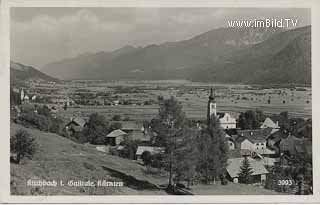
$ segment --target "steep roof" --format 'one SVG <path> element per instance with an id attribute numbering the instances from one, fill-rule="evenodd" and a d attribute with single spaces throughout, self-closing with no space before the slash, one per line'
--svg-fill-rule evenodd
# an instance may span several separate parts
<path id="1" fill-rule="evenodd" d="M 274 124 L 274 120 L 273 122 L 269 117 L 267 117 L 260 127 L 261 128 L 268 128 L 266 127 L 271 128 L 278 129 L 280 128 L 275 122 Z"/>
<path id="2" fill-rule="evenodd" d="M 127 134 L 127 133 L 119 129 L 115 130 L 111 132 L 106 136 L 108 137 L 117 137 L 122 136 Z"/>
<path id="3" fill-rule="evenodd" d="M 244 158 L 231 158 L 233 159 L 228 159 L 228 164 L 226 169 L 228 173 L 232 178 L 237 177 L 240 171 L 240 167 L 242 166 L 242 161 L 243 163 Z M 264 165 L 262 161 L 260 161 L 253 159 L 250 157 L 248 157 L 249 162 L 253 172 L 251 175 L 256 175 L 267 174 L 268 172 Z"/>
<path id="4" fill-rule="evenodd" d="M 149 151 L 151 154 L 155 154 L 159 153 L 164 152 L 164 148 L 163 147 L 159 147 L 145 146 L 138 146 L 136 153 L 136 155 L 143 155 L 141 154 L 145 151 Z"/>
<path id="5" fill-rule="evenodd" d="M 264 129 L 250 130 L 237 130 L 238 135 L 246 138 L 253 142 L 265 140 L 269 137 L 272 132 L 273 129 L 271 128 L 262 128 Z"/>
<path id="6" fill-rule="evenodd" d="M 86 122 L 83 118 L 79 117 L 74 117 L 76 118 L 72 119 L 72 123 L 73 122 L 82 127 L 84 127 L 84 126 Z"/>

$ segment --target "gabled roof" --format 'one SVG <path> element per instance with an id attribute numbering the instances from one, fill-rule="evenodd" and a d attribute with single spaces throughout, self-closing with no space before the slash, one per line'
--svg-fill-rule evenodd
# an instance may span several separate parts
<path id="1" fill-rule="evenodd" d="M 106 136 L 108 137 L 117 137 L 122 136 L 127 134 L 127 133 L 119 129 L 115 130 L 111 132 Z"/>
<path id="2" fill-rule="evenodd" d="M 159 147 L 145 146 L 138 146 L 136 153 L 136 155 L 143 155 L 141 154 L 145 151 L 149 151 L 151 154 L 155 154 L 159 153 L 164 152 L 165 149 L 163 147 Z"/>
<path id="3" fill-rule="evenodd" d="M 73 118 L 71 122 L 73 122 L 82 127 L 84 127 L 84 126 L 86 122 L 83 118 L 77 117 L 74 118 L 74 120 Z"/>
<path id="4" fill-rule="evenodd" d="M 273 129 L 271 128 L 263 128 L 265 129 L 249 130 L 237 130 L 238 135 L 244 137 L 253 142 L 258 142 L 266 140 L 270 135 L 271 134 Z"/>
<path id="5" fill-rule="evenodd" d="M 228 157 L 231 158 L 240 158 L 244 156 L 249 156 L 251 155 L 251 151 L 247 149 L 236 149 L 232 150 L 229 150 Z"/>
<path id="6" fill-rule="evenodd" d="M 242 160 L 243 162 L 244 158 L 234 158 L 232 159 L 228 159 L 228 164 L 226 169 L 228 173 L 232 178 L 237 177 L 240 172 L 240 168 L 242 165 Z M 268 172 L 264 165 L 262 161 L 260 161 L 253 159 L 250 157 L 248 157 L 249 162 L 253 172 L 251 175 L 256 175 L 267 174 Z"/>
<path id="7" fill-rule="evenodd" d="M 275 122 L 274 124 L 274 120 L 273 122 L 269 117 L 267 117 L 260 127 L 261 128 L 268 128 L 266 127 L 271 128 L 278 129 L 280 128 Z"/>

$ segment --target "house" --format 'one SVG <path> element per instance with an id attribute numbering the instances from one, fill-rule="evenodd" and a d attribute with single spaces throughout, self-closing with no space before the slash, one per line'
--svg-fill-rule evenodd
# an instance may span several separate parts
<path id="1" fill-rule="evenodd" d="M 251 175 L 252 183 L 263 183 L 266 179 L 266 175 L 268 174 L 268 170 L 265 167 L 262 161 L 256 160 L 250 157 L 248 157 L 249 162 L 253 172 Z M 234 183 L 238 183 L 239 181 L 239 174 L 241 169 L 240 168 L 242 165 L 244 158 L 245 157 L 240 157 L 242 158 L 234 158 L 228 159 L 228 164 L 226 168 L 229 180 L 233 181 Z"/>
<path id="2" fill-rule="evenodd" d="M 311 140 L 307 139 L 301 139 L 289 134 L 286 138 L 282 138 L 280 142 L 279 143 L 279 148 L 280 154 L 299 155 L 311 158 L 312 152 L 312 144 Z"/>
<path id="3" fill-rule="evenodd" d="M 266 144 L 267 144 L 266 139 L 257 137 L 253 137 L 249 138 L 242 138 L 242 140 L 240 142 L 240 149 L 243 150 L 250 150 L 252 154 L 254 152 L 264 156 L 272 156 L 277 153 L 276 152 L 276 151 L 269 148 L 268 148 Z"/>
<path id="4" fill-rule="evenodd" d="M 65 127 L 66 131 L 67 131 L 71 134 L 73 134 L 77 132 L 81 132 L 85 126 L 86 122 L 85 119 L 84 119 L 80 117 L 74 117 L 76 118 L 71 118 L 71 120 Z"/>
<path id="5" fill-rule="evenodd" d="M 272 128 L 272 130 L 270 134 L 274 133 L 280 130 L 280 125 L 279 127 L 278 122 L 277 120 L 275 124 L 275 122 L 270 119 L 272 118 L 267 117 L 260 127 L 261 129 L 268 128 Z"/>
<path id="6" fill-rule="evenodd" d="M 118 130 L 115 130 L 111 132 L 107 135 L 107 143 L 112 146 L 114 146 L 118 145 L 125 140 L 125 136 L 128 134 L 120 129 L 116 129 Z"/>
<path id="7" fill-rule="evenodd" d="M 136 153 L 136 159 L 137 161 L 141 161 L 142 160 L 141 158 L 141 154 L 142 156 L 143 152 L 148 151 L 153 155 L 153 154 L 164 153 L 165 149 L 162 147 L 145 146 L 144 146 L 138 146 Z"/>
<path id="8" fill-rule="evenodd" d="M 236 118 L 232 117 L 229 113 L 220 113 L 216 114 L 218 115 L 220 123 L 220 126 L 224 129 L 232 129 L 236 128 Z"/>
<path id="9" fill-rule="evenodd" d="M 141 122 L 131 121 L 111 121 L 110 124 L 118 123 L 121 124 L 121 130 L 127 133 L 127 137 L 132 140 L 139 140 L 143 142 L 147 142 L 150 141 L 150 135 L 147 135 L 147 134 L 143 125 Z"/>

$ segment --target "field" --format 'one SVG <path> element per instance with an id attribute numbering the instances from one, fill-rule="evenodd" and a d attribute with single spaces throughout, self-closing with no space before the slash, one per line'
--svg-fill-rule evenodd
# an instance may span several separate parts
<path id="1" fill-rule="evenodd" d="M 25 160 L 18 164 L 11 163 L 11 194 L 16 195 L 140 195 L 158 195 L 169 194 L 162 188 L 166 186 L 167 176 L 162 176 L 147 174 L 144 167 L 136 162 L 115 156 L 108 155 L 97 151 L 94 145 L 84 145 L 78 144 L 55 134 L 47 133 L 28 128 L 23 128 L 27 130 L 35 137 L 40 148 L 32 160 Z M 235 194 L 255 194 L 259 195 L 280 194 L 275 192 L 254 186 L 229 183 L 227 186 L 217 185 L 199 185 L 193 186 L 191 190 L 192 194 L 208 195 Z M 124 187 L 76 187 L 72 186 L 42 187 L 38 188 L 26 185 L 28 179 L 37 180 L 61 180 L 66 184 L 68 180 L 85 180 L 95 181 L 104 179 L 108 181 L 124 182 Z M 14 134 L 21 126 L 11 123 L 11 134 Z"/>
<path id="2" fill-rule="evenodd" d="M 79 98 L 84 99 L 86 95 L 88 101 L 108 101 L 109 105 L 103 103 L 97 104 L 88 103 L 75 106 L 70 106 L 67 111 L 61 111 L 60 114 L 67 119 L 75 115 L 87 116 L 94 112 L 98 112 L 104 115 L 109 119 L 116 115 L 121 115 L 132 120 L 149 120 L 156 116 L 158 109 L 157 100 L 158 96 L 162 96 L 166 98 L 172 96 L 176 97 L 183 104 L 183 109 L 189 118 L 196 119 L 205 119 L 209 92 L 212 86 L 215 91 L 215 96 L 218 112 L 229 112 L 237 114 L 250 109 L 258 109 L 269 115 L 274 114 L 278 114 L 283 111 L 288 111 L 289 115 L 296 117 L 311 118 L 312 110 L 312 96 L 310 87 L 266 87 L 260 86 L 238 85 L 203 83 L 195 83 L 187 81 L 176 81 L 118 81 L 114 82 L 94 81 L 70 81 L 60 85 L 54 86 L 56 93 L 53 97 L 74 99 Z M 116 100 L 124 103 L 122 103 L 116 105 L 112 102 Z M 34 87 L 42 87 L 45 85 L 38 85 Z M 152 103 L 145 103 L 150 101 Z"/>

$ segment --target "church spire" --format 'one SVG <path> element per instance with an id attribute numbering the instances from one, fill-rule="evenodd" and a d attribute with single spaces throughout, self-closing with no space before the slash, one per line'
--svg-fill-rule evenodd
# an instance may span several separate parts
<path id="1" fill-rule="evenodd" d="M 212 87 L 210 90 L 209 101 L 214 102 L 215 100 L 215 95 Z"/>
<path id="2" fill-rule="evenodd" d="M 215 99 L 215 91 L 214 93 L 213 88 L 211 88 L 208 102 L 207 111 L 207 122 L 209 126 L 210 122 L 210 121 L 212 117 L 212 115 L 216 116 L 217 114 L 216 104 Z"/>

